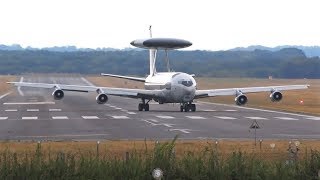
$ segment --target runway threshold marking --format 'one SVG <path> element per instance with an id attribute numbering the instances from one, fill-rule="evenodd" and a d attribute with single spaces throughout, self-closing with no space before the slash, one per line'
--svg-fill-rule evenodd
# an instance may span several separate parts
<path id="1" fill-rule="evenodd" d="M 206 118 L 199 116 L 186 116 L 187 118 L 192 119 L 206 119 Z"/>
<path id="2" fill-rule="evenodd" d="M 52 116 L 52 119 L 70 119 L 66 116 Z"/>
<path id="3" fill-rule="evenodd" d="M 233 120 L 238 118 L 224 116 L 213 116 L 220 119 L 229 120 Z"/>
<path id="4" fill-rule="evenodd" d="M 30 117 L 22 117 L 22 120 L 37 120 L 39 118 L 37 116 L 34 116 Z"/>
<path id="5" fill-rule="evenodd" d="M 95 116 L 82 116 L 83 119 L 99 119 L 99 117 Z"/>
<path id="6" fill-rule="evenodd" d="M 155 116 L 162 119 L 174 119 L 174 117 L 170 116 L 165 116 L 159 115 L 161 116 Z"/>
<path id="7" fill-rule="evenodd" d="M 273 117 L 281 120 L 297 120 L 299 119 L 288 117 Z"/>
<path id="8" fill-rule="evenodd" d="M 267 118 L 259 117 L 244 117 L 246 118 L 254 120 L 269 120 Z"/>
<path id="9" fill-rule="evenodd" d="M 51 104 L 55 104 L 55 102 L 7 102 L 2 104 L 7 105 L 40 105 Z"/>
<path id="10" fill-rule="evenodd" d="M 8 112 L 17 112 L 19 110 L 15 109 L 8 109 L 4 111 Z"/>
<path id="11" fill-rule="evenodd" d="M 9 118 L 7 117 L 0 117 L 0 120 L 7 120 Z"/>

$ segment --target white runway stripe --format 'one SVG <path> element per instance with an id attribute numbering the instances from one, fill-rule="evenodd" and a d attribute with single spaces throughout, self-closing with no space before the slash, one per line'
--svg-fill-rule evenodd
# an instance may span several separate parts
<path id="1" fill-rule="evenodd" d="M 162 119 L 173 119 L 175 117 L 169 116 L 155 116 Z"/>
<path id="2" fill-rule="evenodd" d="M 61 109 L 49 109 L 50 113 L 51 112 L 61 111 Z"/>
<path id="3" fill-rule="evenodd" d="M 83 119 L 99 119 L 99 117 L 95 116 L 82 116 Z"/>
<path id="4" fill-rule="evenodd" d="M 8 112 L 17 112 L 19 110 L 15 109 L 8 109 L 4 111 Z"/>
<path id="5" fill-rule="evenodd" d="M 228 120 L 233 120 L 238 118 L 224 116 L 215 116 L 216 118 Z"/>
<path id="6" fill-rule="evenodd" d="M 7 102 L 2 104 L 7 105 L 40 105 L 51 104 L 55 104 L 55 102 Z"/>
<path id="7" fill-rule="evenodd" d="M 237 110 L 229 109 L 230 110 L 225 110 L 223 111 L 230 112 L 236 112 Z"/>
<path id="8" fill-rule="evenodd" d="M 22 117 L 22 120 L 37 120 L 39 118 L 36 116 L 32 116 L 34 117 Z"/>
<path id="9" fill-rule="evenodd" d="M 199 116 L 186 116 L 187 118 L 192 119 L 206 119 L 206 118 Z"/>
<path id="10" fill-rule="evenodd" d="M 254 120 L 269 120 L 267 118 L 259 117 L 244 117 L 246 118 Z"/>
<path id="11" fill-rule="evenodd" d="M 310 117 L 308 118 L 305 119 L 312 120 L 320 120 L 320 117 Z"/>
<path id="12" fill-rule="evenodd" d="M 66 116 L 53 116 L 52 119 L 70 119 Z"/>
<path id="13" fill-rule="evenodd" d="M 288 117 L 273 117 L 281 120 L 297 120 L 299 119 Z"/>
<path id="14" fill-rule="evenodd" d="M 209 112 L 215 112 L 217 110 L 204 110 L 202 111 Z"/>
<path id="15" fill-rule="evenodd" d="M 129 114 L 137 114 L 134 112 L 126 112 Z"/>
<path id="16" fill-rule="evenodd" d="M 112 118 L 117 119 L 129 119 L 129 117 L 125 116 L 111 116 Z"/>
<path id="17" fill-rule="evenodd" d="M 38 109 L 27 109 L 28 112 L 38 112 L 40 110 Z"/>
<path id="18" fill-rule="evenodd" d="M 7 120 L 9 118 L 7 117 L 0 117 L 0 120 Z"/>

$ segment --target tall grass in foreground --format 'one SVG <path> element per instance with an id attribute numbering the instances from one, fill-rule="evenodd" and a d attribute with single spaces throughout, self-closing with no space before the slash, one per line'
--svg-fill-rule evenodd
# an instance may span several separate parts
<path id="1" fill-rule="evenodd" d="M 162 169 L 164 173 L 163 179 L 231 179 L 270 179 L 274 180 L 279 179 L 299 179 L 303 180 L 308 179 L 318 179 L 318 172 L 320 169 L 320 153 L 316 151 L 309 151 L 300 158 L 293 160 L 287 160 L 284 158 L 273 160 L 269 160 L 265 157 L 262 158 L 259 154 L 236 151 L 228 155 L 222 155 L 217 149 L 209 144 L 201 153 L 187 152 L 181 155 L 176 155 L 174 151 L 176 138 L 170 142 L 156 144 L 153 150 L 148 150 L 147 144 L 143 152 L 134 150 L 128 153 L 121 158 L 115 157 L 111 154 L 105 154 L 101 157 L 95 153 L 87 153 L 79 151 L 75 153 L 69 152 L 58 152 L 60 153 L 42 152 L 40 145 L 35 152 L 26 152 L 21 154 L 13 152 L 8 149 L 0 153 L 0 179 L 113 179 L 117 180 L 128 179 L 153 179 L 151 175 L 153 169 L 158 168 Z"/>

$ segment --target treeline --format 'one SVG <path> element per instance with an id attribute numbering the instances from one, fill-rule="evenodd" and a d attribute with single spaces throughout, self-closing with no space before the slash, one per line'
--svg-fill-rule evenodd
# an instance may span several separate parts
<path id="1" fill-rule="evenodd" d="M 280 78 L 320 78 L 320 61 L 319 57 L 308 58 L 301 50 L 293 48 L 287 48 L 274 52 L 265 50 L 245 51 L 175 51 L 169 52 L 169 57 L 172 71 L 181 71 L 194 74 L 198 76 L 231 77 L 250 77 L 265 78 L 269 76 Z M 0 50 L 0 74 L 44 73 L 70 73 L 93 74 L 108 73 L 145 76 L 149 71 L 149 51 L 140 51 L 133 50 L 129 51 L 94 51 L 86 52 L 82 51 L 70 52 L 56 52 L 40 50 L 6 51 Z M 164 60 L 166 55 L 162 52 L 158 52 L 157 71 L 165 71 L 165 66 Z"/>

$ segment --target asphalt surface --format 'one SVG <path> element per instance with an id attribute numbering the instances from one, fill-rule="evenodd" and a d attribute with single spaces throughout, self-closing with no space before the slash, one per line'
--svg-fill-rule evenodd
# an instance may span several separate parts
<path id="1" fill-rule="evenodd" d="M 256 129 L 257 138 L 270 139 L 315 139 L 320 138 L 320 117 L 242 107 L 201 102 L 197 102 L 197 112 L 180 112 L 179 104 L 167 104 L 161 105 L 151 102 L 149 112 L 138 112 L 138 106 L 139 100 L 120 97 L 109 96 L 109 101 L 103 105 L 97 104 L 95 99 L 96 93 L 65 92 L 65 98 L 56 102 L 51 95 L 54 90 L 37 89 L 33 88 L 21 87 L 7 95 L 2 95 L 0 101 L 0 140 L 95 140 L 128 139 L 146 139 L 148 140 L 171 139 L 178 134 L 180 139 L 213 139 L 226 138 L 241 139 L 254 138 L 254 129 L 249 129 L 255 120 L 261 129 Z M 21 81 L 28 82 L 59 83 L 85 85 L 90 85 L 90 82 L 79 76 L 51 76 L 29 75 L 21 77 Z"/>

